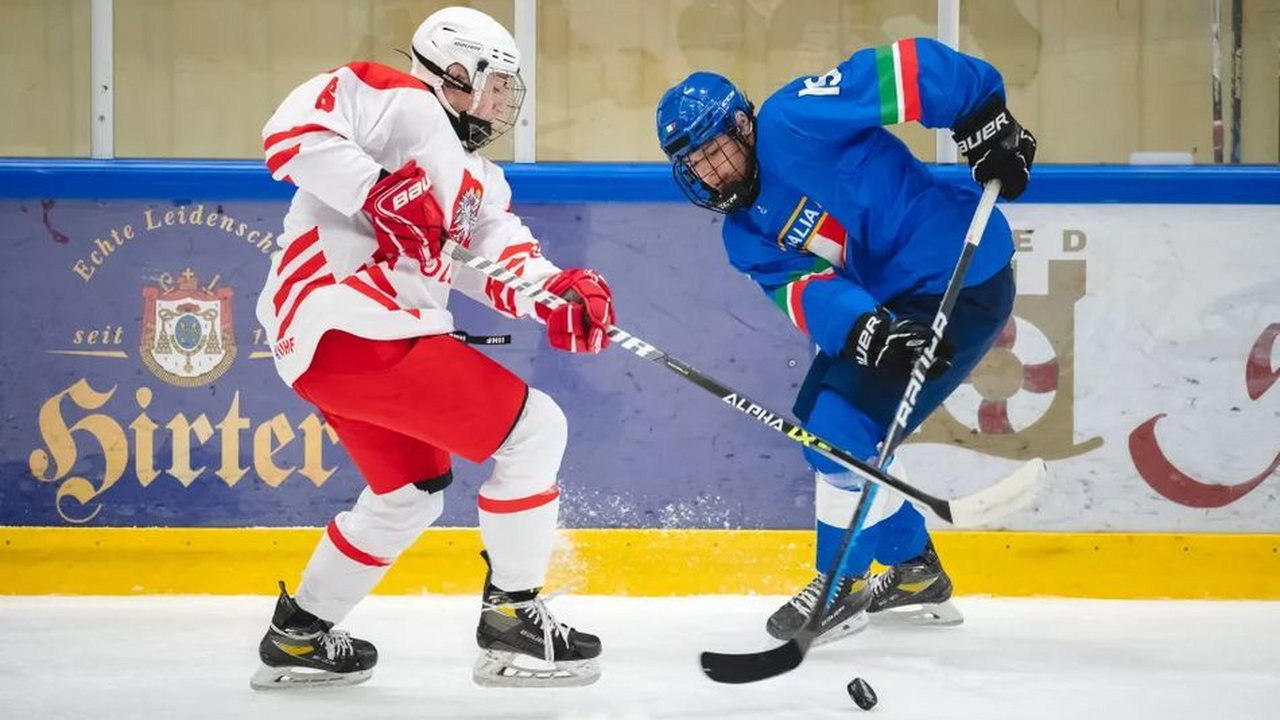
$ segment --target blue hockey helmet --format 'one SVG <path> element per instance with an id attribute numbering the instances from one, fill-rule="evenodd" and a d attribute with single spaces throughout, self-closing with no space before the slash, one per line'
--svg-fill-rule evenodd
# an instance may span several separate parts
<path id="1" fill-rule="evenodd" d="M 758 194 L 759 181 L 753 140 L 742 133 L 738 118 L 739 111 L 754 122 L 753 106 L 744 94 L 723 76 L 708 72 L 695 72 L 667 91 L 658 104 L 656 116 L 658 138 L 664 152 L 672 163 L 675 180 L 690 200 L 698 206 L 725 213 L 748 207 Z M 741 152 L 717 152 L 714 162 L 698 156 L 698 151 L 722 135 L 737 143 Z"/>

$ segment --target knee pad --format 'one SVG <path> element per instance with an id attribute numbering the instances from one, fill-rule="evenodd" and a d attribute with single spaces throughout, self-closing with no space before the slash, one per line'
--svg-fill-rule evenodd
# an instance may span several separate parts
<path id="1" fill-rule="evenodd" d="M 409 484 L 389 493 L 375 495 L 369 487 L 362 491 L 353 509 L 338 514 L 333 522 L 343 538 L 358 550 L 373 556 L 391 561 L 414 542 L 421 533 L 441 516 L 443 509 L 443 492 L 428 492 Z"/>
<path id="2" fill-rule="evenodd" d="M 846 526 L 851 520 L 862 493 L 875 486 L 875 493 L 864 522 L 864 527 L 869 527 L 897 513 L 906 500 L 901 493 L 868 480 L 863 474 L 846 470 L 838 473 L 817 473 L 818 484 L 815 493 L 815 503 L 820 515 L 833 524 L 838 524 L 841 519 Z M 890 462 L 886 469 L 889 474 L 906 481 L 905 469 L 895 456 Z"/>
<path id="3" fill-rule="evenodd" d="M 494 472 L 481 488 L 482 495 L 495 499 L 519 498 L 542 492 L 555 485 L 568 436 L 567 418 L 551 396 L 531 387 L 524 407 L 519 418 L 506 439 L 494 454 L 495 465 Z"/>

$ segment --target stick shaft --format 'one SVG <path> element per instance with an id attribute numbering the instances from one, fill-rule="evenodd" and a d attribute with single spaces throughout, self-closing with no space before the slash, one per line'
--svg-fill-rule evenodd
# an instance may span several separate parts
<path id="1" fill-rule="evenodd" d="M 816 450 L 836 462 L 869 478 L 874 482 L 890 487 L 927 508 L 942 520 L 952 522 L 950 503 L 888 474 L 881 469 L 851 454 L 737 391 L 637 336 L 617 326 L 612 326 L 607 333 L 614 344 L 643 359 L 663 367 L 717 396 L 724 403 L 799 444 Z M 455 243 L 450 241 L 445 244 L 445 252 L 462 264 L 498 281 L 532 300 L 553 308 L 565 302 L 562 298 Z"/>
<path id="2" fill-rule="evenodd" d="M 884 472 L 892 454 L 901 440 L 915 408 L 918 395 L 926 380 L 928 368 L 936 361 L 936 353 L 944 334 L 973 255 L 981 240 L 997 199 L 1001 185 L 1000 180 L 992 180 L 986 184 L 966 234 L 963 248 L 949 280 L 931 326 L 932 334 L 930 343 L 916 360 L 912 372 L 881 446 L 876 463 L 876 468 Z M 815 635 L 835 587 L 848 552 L 861 530 L 865 518 L 875 494 L 874 488 L 864 488 L 851 520 L 842 537 L 841 544 L 834 557 L 833 564 L 826 576 L 822 593 L 823 603 L 809 618 L 805 628 Z"/>
<path id="3" fill-rule="evenodd" d="M 997 199 L 1001 181 L 993 180 L 986 185 L 967 231 L 961 255 L 953 270 L 938 310 L 931 325 L 932 333 L 931 342 L 916 360 L 906 388 L 892 420 L 877 461 L 877 466 L 883 469 L 909 423 L 919 392 L 923 387 L 928 370 L 936 360 L 936 354 L 943 337 L 973 256 L 981 240 Z"/>

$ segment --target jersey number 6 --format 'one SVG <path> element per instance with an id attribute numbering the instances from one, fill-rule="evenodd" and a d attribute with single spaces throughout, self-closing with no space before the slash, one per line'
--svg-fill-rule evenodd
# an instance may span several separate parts
<path id="1" fill-rule="evenodd" d="M 325 112 L 331 112 L 335 106 L 335 98 L 334 93 L 338 83 L 338 78 L 334 76 L 318 96 L 315 105 L 316 108 Z"/>
<path id="2" fill-rule="evenodd" d="M 804 88 L 798 91 L 798 96 L 802 97 L 810 95 L 824 96 L 831 95 L 838 95 L 840 91 L 839 85 L 842 79 L 842 75 L 838 68 L 834 68 L 824 75 L 810 78 L 804 80 Z"/>

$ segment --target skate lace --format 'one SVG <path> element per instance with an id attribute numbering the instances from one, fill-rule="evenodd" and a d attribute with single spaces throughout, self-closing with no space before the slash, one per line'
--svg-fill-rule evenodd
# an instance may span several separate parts
<path id="1" fill-rule="evenodd" d="M 881 596 L 893 587 L 897 581 L 895 568 L 891 566 L 884 571 L 876 575 L 871 581 L 871 585 L 870 590 L 874 596 Z"/>
<path id="2" fill-rule="evenodd" d="M 567 648 L 572 628 L 566 624 L 558 622 L 547 606 L 547 601 L 555 597 L 559 593 L 551 593 L 545 598 L 538 596 L 526 601 L 494 603 L 484 602 L 484 610 L 495 609 L 501 606 L 507 606 L 517 610 L 527 610 L 542 630 L 544 643 L 544 660 L 553 663 L 555 658 L 554 643 L 555 636 L 559 635 Z"/>
<path id="3" fill-rule="evenodd" d="M 351 638 L 348 632 L 339 630 L 334 630 L 321 634 L 321 642 L 328 659 L 333 660 L 339 657 L 345 656 L 353 653 L 354 651 Z"/>
<path id="4" fill-rule="evenodd" d="M 791 605 L 801 612 L 805 616 L 809 615 L 817 605 L 821 591 L 825 578 L 823 575 L 818 575 L 790 601 Z"/>

